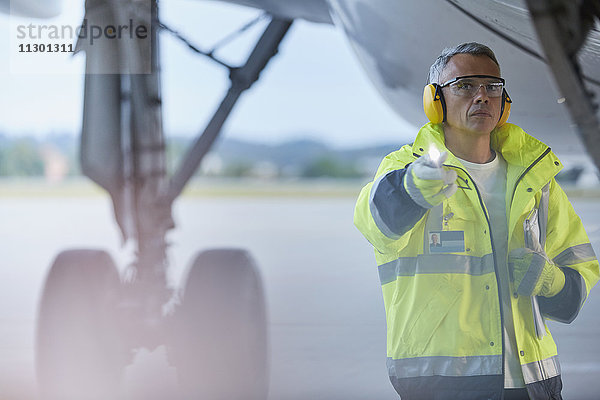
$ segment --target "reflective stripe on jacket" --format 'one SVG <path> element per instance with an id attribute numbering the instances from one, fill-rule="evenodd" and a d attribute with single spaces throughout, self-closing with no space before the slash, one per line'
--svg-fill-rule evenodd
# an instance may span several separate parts
<path id="1" fill-rule="evenodd" d="M 388 371 L 393 384 L 403 399 L 447 398 L 474 399 L 501 399 L 504 382 L 503 323 L 498 275 L 487 209 L 475 184 L 461 163 L 450 152 L 444 165 L 457 171 L 459 190 L 440 206 L 427 210 L 415 204 L 402 187 L 402 178 L 408 165 L 434 145 L 441 151 L 446 151 L 442 126 L 429 123 L 420 130 L 414 143 L 390 154 L 382 161 L 374 180 L 362 189 L 355 210 L 354 223 L 374 247 L 386 310 Z M 501 153 L 507 164 L 506 213 L 508 224 L 508 250 L 524 247 L 523 223 L 532 210 L 539 207 L 542 188 L 549 183 L 549 204 L 547 218 L 545 252 L 565 272 L 566 282 L 562 292 L 551 298 L 538 298 L 541 311 L 546 318 L 568 323 L 575 318 L 587 296 L 599 277 L 599 265 L 582 224 L 563 191 L 553 178 L 563 166 L 545 144 L 528 135 L 516 125 L 506 124 L 491 133 L 491 148 Z M 560 399 L 561 381 L 556 346 L 550 332 L 539 340 L 535 333 L 531 298 L 513 295 L 511 301 L 517 345 L 525 383 L 532 399 Z M 440 232 L 452 241 L 455 248 L 430 249 L 429 233 Z M 516 293 L 511 282 L 510 293 Z"/>

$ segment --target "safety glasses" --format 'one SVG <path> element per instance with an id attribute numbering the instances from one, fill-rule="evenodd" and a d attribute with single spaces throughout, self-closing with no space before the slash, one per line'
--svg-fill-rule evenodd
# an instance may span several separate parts
<path id="1" fill-rule="evenodd" d="M 460 76 L 450 80 L 439 86 L 442 88 L 449 87 L 452 94 L 462 97 L 474 97 L 482 86 L 489 97 L 501 97 L 504 90 L 505 80 L 501 78 L 487 75 L 469 75 L 467 76 Z"/>

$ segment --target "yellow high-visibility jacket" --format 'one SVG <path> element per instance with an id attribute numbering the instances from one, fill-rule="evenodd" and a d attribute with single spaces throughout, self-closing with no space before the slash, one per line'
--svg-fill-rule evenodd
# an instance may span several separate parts
<path id="1" fill-rule="evenodd" d="M 441 205 L 428 210 L 417 205 L 404 190 L 402 180 L 408 165 L 427 152 L 432 144 L 442 151 L 446 151 L 442 124 L 427 123 L 419 132 L 414 143 L 390 154 L 382 161 L 374 180 L 362 189 L 355 208 L 354 223 L 373 246 L 382 286 L 386 314 L 388 371 L 393 385 L 403 399 L 501 399 L 504 382 L 504 361 L 503 322 L 498 274 L 489 215 L 478 189 L 462 164 L 450 151 L 444 166 L 457 171 L 459 190 Z M 523 223 L 532 210 L 539 207 L 543 188 L 549 188 L 548 206 L 545 230 L 545 253 L 565 274 L 565 286 L 557 295 L 549 298 L 538 297 L 540 313 L 546 318 L 569 323 L 576 317 L 588 294 L 599 278 L 599 264 L 581 222 L 563 191 L 553 178 L 563 166 L 547 145 L 528 135 L 516 125 L 506 124 L 491 133 L 491 147 L 507 161 L 506 212 L 508 224 L 508 250 L 525 247 Z M 519 357 L 525 382 L 531 399 L 559 399 L 562 386 L 556 345 L 549 331 L 540 339 L 535 332 L 531 297 L 518 296 L 511 281 L 511 306 Z M 430 248 L 431 232 L 438 232 L 450 246 Z"/>

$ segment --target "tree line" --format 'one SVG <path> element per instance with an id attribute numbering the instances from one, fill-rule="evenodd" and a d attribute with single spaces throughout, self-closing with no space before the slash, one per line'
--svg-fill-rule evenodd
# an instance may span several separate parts
<path id="1" fill-rule="evenodd" d="M 233 141 L 233 144 L 226 141 L 212 150 L 212 157 L 221 160 L 219 169 L 200 168 L 197 175 L 229 177 L 264 177 L 273 179 L 289 177 L 310 178 L 326 177 L 333 178 L 357 178 L 365 175 L 353 160 L 353 157 L 345 157 L 325 147 L 317 151 L 309 150 L 301 145 L 287 144 L 270 149 L 264 145 L 248 142 Z M 33 137 L 10 137 L 0 134 L 0 177 L 40 177 L 58 173 L 61 177 L 81 175 L 78 150 L 79 139 L 71 135 L 55 135 L 41 139 Z M 179 162 L 187 150 L 189 139 L 173 138 L 167 140 L 167 155 L 169 172 L 173 172 Z M 312 144 L 312 147 L 325 146 L 321 144 Z"/>

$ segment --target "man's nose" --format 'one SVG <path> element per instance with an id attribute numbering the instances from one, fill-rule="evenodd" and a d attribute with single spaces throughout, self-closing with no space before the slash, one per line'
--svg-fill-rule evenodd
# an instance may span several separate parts
<path id="1" fill-rule="evenodd" d="M 488 103 L 489 101 L 489 97 L 486 90 L 484 85 L 480 85 L 475 95 L 475 99 L 476 103 Z"/>

